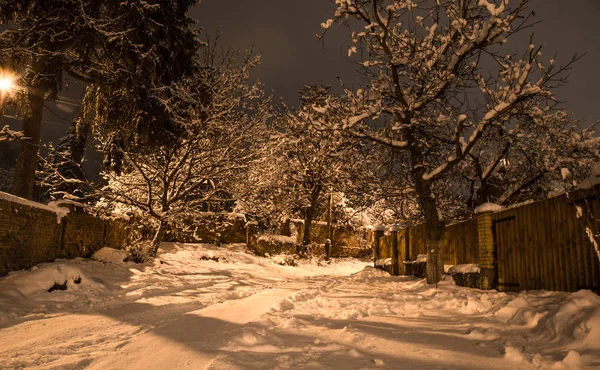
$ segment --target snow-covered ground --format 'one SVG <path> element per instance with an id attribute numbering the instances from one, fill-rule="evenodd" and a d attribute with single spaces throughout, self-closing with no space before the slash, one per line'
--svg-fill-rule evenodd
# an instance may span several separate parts
<path id="1" fill-rule="evenodd" d="M 393 277 L 356 260 L 338 260 L 328 264 L 313 260 L 296 267 L 279 265 L 281 258 L 261 258 L 245 253 L 241 245 L 223 246 L 165 244 L 159 259 L 147 264 L 122 263 L 119 252 L 104 250 L 93 260 L 65 260 L 39 265 L 29 271 L 20 271 L 0 279 L 0 368 L 88 369 L 284 369 L 289 368 L 336 369 L 519 369 L 538 368 L 559 369 L 600 368 L 600 297 L 588 291 L 569 293 L 534 292 L 510 294 L 461 288 L 446 280 L 436 288 L 414 278 Z"/>

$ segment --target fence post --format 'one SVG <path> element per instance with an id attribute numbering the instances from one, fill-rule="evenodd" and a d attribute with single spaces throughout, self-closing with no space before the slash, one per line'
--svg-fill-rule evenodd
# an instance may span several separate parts
<path id="1" fill-rule="evenodd" d="M 374 267 L 376 267 L 376 263 L 380 253 L 379 254 L 380 249 L 379 244 L 380 239 L 384 236 L 385 226 L 383 225 L 375 225 L 374 227 L 373 225 L 374 239 L 374 244 L 373 248 L 374 254 Z"/>
<path id="2" fill-rule="evenodd" d="M 480 275 L 478 283 L 478 288 L 486 290 L 495 288 L 497 272 L 495 270 L 494 241 L 492 228 L 493 224 L 492 219 L 492 212 L 483 212 L 478 214 L 477 213 L 478 241 L 478 261 L 480 268 Z"/>
<path id="3" fill-rule="evenodd" d="M 252 251 L 256 247 L 256 243 L 258 230 L 258 223 L 255 221 L 250 221 L 246 223 L 246 242 L 247 248 L 251 249 Z"/>
<path id="4" fill-rule="evenodd" d="M 402 229 L 403 237 L 403 245 L 400 246 L 401 249 L 402 247 L 403 255 L 402 274 L 407 275 L 408 275 L 408 265 L 404 264 L 404 261 L 409 261 L 411 260 L 410 249 L 410 229 L 404 229 L 403 231 Z"/>
<path id="5" fill-rule="evenodd" d="M 395 276 L 400 274 L 399 263 L 399 256 L 398 233 L 400 229 L 400 225 L 391 225 L 389 228 L 390 233 L 392 238 L 391 253 L 392 265 L 392 269 L 391 274 Z"/>

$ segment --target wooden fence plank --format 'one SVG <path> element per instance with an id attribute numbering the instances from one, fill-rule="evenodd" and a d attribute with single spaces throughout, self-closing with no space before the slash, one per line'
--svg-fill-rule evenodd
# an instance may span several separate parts
<path id="1" fill-rule="evenodd" d="M 547 217 L 545 223 L 546 231 L 550 238 L 548 245 L 553 257 L 553 262 L 554 290 L 561 290 L 562 281 L 561 280 L 561 276 L 560 259 L 559 248 L 557 248 L 557 216 L 554 211 L 552 207 L 552 199 L 548 202 L 544 202 L 547 206 L 546 210 L 549 217 Z"/>
<path id="2" fill-rule="evenodd" d="M 590 265 L 590 282 L 588 286 L 590 288 L 595 285 L 595 267 L 596 269 L 595 259 L 596 257 L 594 251 L 595 251 L 594 244 L 596 240 L 594 236 L 597 232 L 596 225 L 597 211 L 596 202 L 587 201 L 588 209 L 588 214 L 586 218 L 586 224 L 590 234 L 586 234 L 589 246 L 588 250 Z"/>
<path id="3" fill-rule="evenodd" d="M 532 286 L 533 284 L 533 289 L 542 289 L 541 274 L 541 267 L 542 251 L 537 247 L 534 235 L 534 231 L 533 227 L 535 218 L 534 213 L 534 207 L 529 207 L 527 214 L 527 221 L 530 228 L 527 235 L 527 242 L 532 251 L 533 260 L 531 264 L 533 279 Z"/>
<path id="4" fill-rule="evenodd" d="M 526 207 L 520 207 L 518 210 L 520 217 L 523 221 L 522 223 L 517 223 L 519 231 L 519 239 L 522 246 L 522 253 L 520 257 L 523 286 L 520 288 L 527 290 L 533 289 L 532 274 L 530 266 L 534 259 L 533 255 L 534 253 L 534 248 L 529 244 L 528 235 L 530 232 L 533 225 L 528 222 L 527 215 L 530 211 L 530 208 Z"/>
<path id="5" fill-rule="evenodd" d="M 589 248 L 591 243 L 587 234 L 587 220 L 589 217 L 589 208 L 586 202 L 578 204 L 581 209 L 582 216 L 580 218 L 582 237 L 582 251 L 583 263 L 585 274 L 585 278 L 583 286 L 588 287 L 591 285 L 591 269 Z"/>
<path id="6" fill-rule="evenodd" d="M 523 207 L 514 209 L 516 216 L 516 221 L 511 223 L 512 228 L 512 232 L 514 235 L 514 241 L 516 245 L 515 264 L 516 274 L 519 285 L 519 290 L 527 290 L 527 281 L 524 263 L 523 263 L 526 258 L 526 246 L 524 243 L 522 230 L 525 230 L 525 225 L 523 225 Z"/>
<path id="7" fill-rule="evenodd" d="M 502 236 L 498 229 L 498 225 L 495 221 L 499 218 L 497 214 L 492 215 L 493 224 L 494 246 L 495 248 L 498 268 L 497 272 L 498 286 L 498 290 L 503 291 L 505 290 L 505 286 L 503 284 L 507 282 L 506 278 L 506 260 L 507 262 Z"/>
<path id="8" fill-rule="evenodd" d="M 562 246 L 562 219 L 560 210 L 557 210 L 556 205 L 556 198 L 550 199 L 549 203 L 555 218 L 555 223 L 552 225 L 547 225 L 554 230 L 555 238 L 553 247 L 555 248 L 558 263 L 557 268 L 558 289 L 562 291 L 566 290 L 566 281 L 564 265 L 565 263 L 565 259 L 564 252 Z"/>
<path id="9" fill-rule="evenodd" d="M 585 253 L 584 232 L 583 222 L 580 215 L 582 211 L 580 211 L 581 207 L 578 205 L 574 205 L 572 210 L 576 216 L 574 228 L 575 237 L 577 248 L 578 265 L 579 269 L 578 288 L 586 285 L 585 257 Z"/>
<path id="10" fill-rule="evenodd" d="M 600 257 L 595 249 L 598 247 L 598 237 L 600 230 L 600 202 L 594 202 L 593 225 L 592 229 L 594 237 L 594 240 L 596 244 L 592 244 L 592 250 L 591 248 L 592 256 L 592 283 L 591 287 L 600 288 Z"/>
<path id="11" fill-rule="evenodd" d="M 535 275 L 534 271 L 535 259 L 535 249 L 532 245 L 529 237 L 533 226 L 529 218 L 531 211 L 531 207 L 521 207 L 519 210 L 521 219 L 525 222 L 519 225 L 520 240 L 523 246 L 523 254 L 521 263 L 522 267 L 524 280 L 525 284 L 524 289 L 530 290 L 535 288 Z"/>
<path id="12" fill-rule="evenodd" d="M 570 273 L 571 271 L 571 285 L 570 290 L 573 291 L 577 290 L 579 277 L 579 260 L 577 250 L 577 242 L 575 238 L 575 221 L 576 223 L 575 215 L 573 211 L 573 208 L 565 199 L 564 208 L 567 221 L 568 252 L 570 254 L 571 264 Z"/>
<path id="13" fill-rule="evenodd" d="M 561 251 L 563 258 L 563 268 L 565 283 L 565 290 L 572 291 L 573 289 L 571 269 L 573 264 L 571 258 L 571 253 L 569 253 L 569 245 L 568 240 L 569 238 L 568 227 L 567 227 L 569 216 L 566 212 L 568 211 L 564 206 L 564 202 L 559 201 L 563 199 L 559 198 L 556 203 L 557 209 L 561 216 L 561 222 L 560 226 L 561 236 L 560 245 Z"/>

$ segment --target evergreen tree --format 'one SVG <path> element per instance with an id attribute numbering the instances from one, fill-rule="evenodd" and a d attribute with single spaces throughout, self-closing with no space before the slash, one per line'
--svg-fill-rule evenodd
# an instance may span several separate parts
<path id="1" fill-rule="evenodd" d="M 192 59 L 199 46 L 195 32 L 191 30 L 192 20 L 186 16 L 188 8 L 198 2 L 194 0 L 115 0 L 101 1 L 51 0 L 1 0 L 0 5 L 0 22 L 9 26 L 0 36 L 0 60 L 11 66 L 27 66 L 23 79 L 30 111 L 24 119 L 23 130 L 25 139 L 20 141 L 20 150 L 12 193 L 30 199 L 33 192 L 44 100 L 56 98 L 63 85 L 62 80 L 64 73 L 82 81 L 102 87 L 102 98 L 106 112 L 102 122 L 113 130 L 128 132 L 118 142 L 127 142 L 137 131 L 136 139 L 141 136 L 157 139 L 166 136 L 159 133 L 164 129 L 172 130 L 164 116 L 164 107 L 157 100 L 153 91 L 174 81 L 191 71 Z M 120 126 L 125 122 L 131 123 L 126 126 Z"/>

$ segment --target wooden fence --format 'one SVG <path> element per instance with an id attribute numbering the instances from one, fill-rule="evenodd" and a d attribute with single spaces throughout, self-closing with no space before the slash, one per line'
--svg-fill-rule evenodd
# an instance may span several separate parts
<path id="1" fill-rule="evenodd" d="M 398 264 L 398 271 L 402 272 L 403 268 L 404 262 L 417 260 L 418 255 L 427 254 L 426 241 L 427 229 L 426 225 L 419 225 L 412 228 L 389 233 L 388 235 L 379 236 L 378 241 L 377 255 L 376 259 L 381 260 L 391 259 L 391 265 Z M 473 219 L 465 222 L 447 226 L 443 243 L 443 250 L 444 264 L 449 265 L 476 263 L 478 262 L 478 235 L 477 220 Z M 393 267 L 382 267 L 387 265 L 382 264 L 378 267 L 392 272 Z M 396 247 L 397 253 L 393 252 Z"/>
<path id="2" fill-rule="evenodd" d="M 512 291 L 537 289 L 571 291 L 582 289 L 600 289 L 600 277 L 599 258 L 593 244 L 598 242 L 600 211 L 600 203 L 597 195 L 591 192 L 581 192 L 529 204 L 520 207 L 498 212 L 492 215 L 492 231 L 494 236 L 499 290 Z"/>
<path id="3" fill-rule="evenodd" d="M 478 259 L 478 243 L 477 222 L 476 218 L 468 221 L 447 226 L 445 232 L 443 243 L 443 252 L 444 264 L 451 265 L 473 263 L 477 263 Z M 419 254 L 427 254 L 425 242 L 426 241 L 427 229 L 426 225 L 419 225 L 408 230 L 408 238 L 410 247 L 408 256 L 412 260 L 416 259 Z"/>
<path id="4" fill-rule="evenodd" d="M 600 242 L 600 187 L 597 187 L 493 213 L 481 214 L 469 221 L 447 226 L 443 243 L 444 264 L 449 265 L 476 263 L 493 270 L 494 282 L 492 286 L 502 291 L 537 290 L 541 289 L 550 290 L 575 291 L 581 289 L 600 290 L 600 256 L 597 249 Z M 412 228 L 391 232 L 384 237 L 383 231 L 375 232 L 376 252 L 375 261 L 392 257 L 392 266 L 377 266 L 391 272 L 402 274 L 404 262 L 415 260 L 419 254 L 427 254 L 426 239 L 427 229 L 424 224 Z M 491 228 L 492 240 L 488 241 L 485 236 Z"/>

